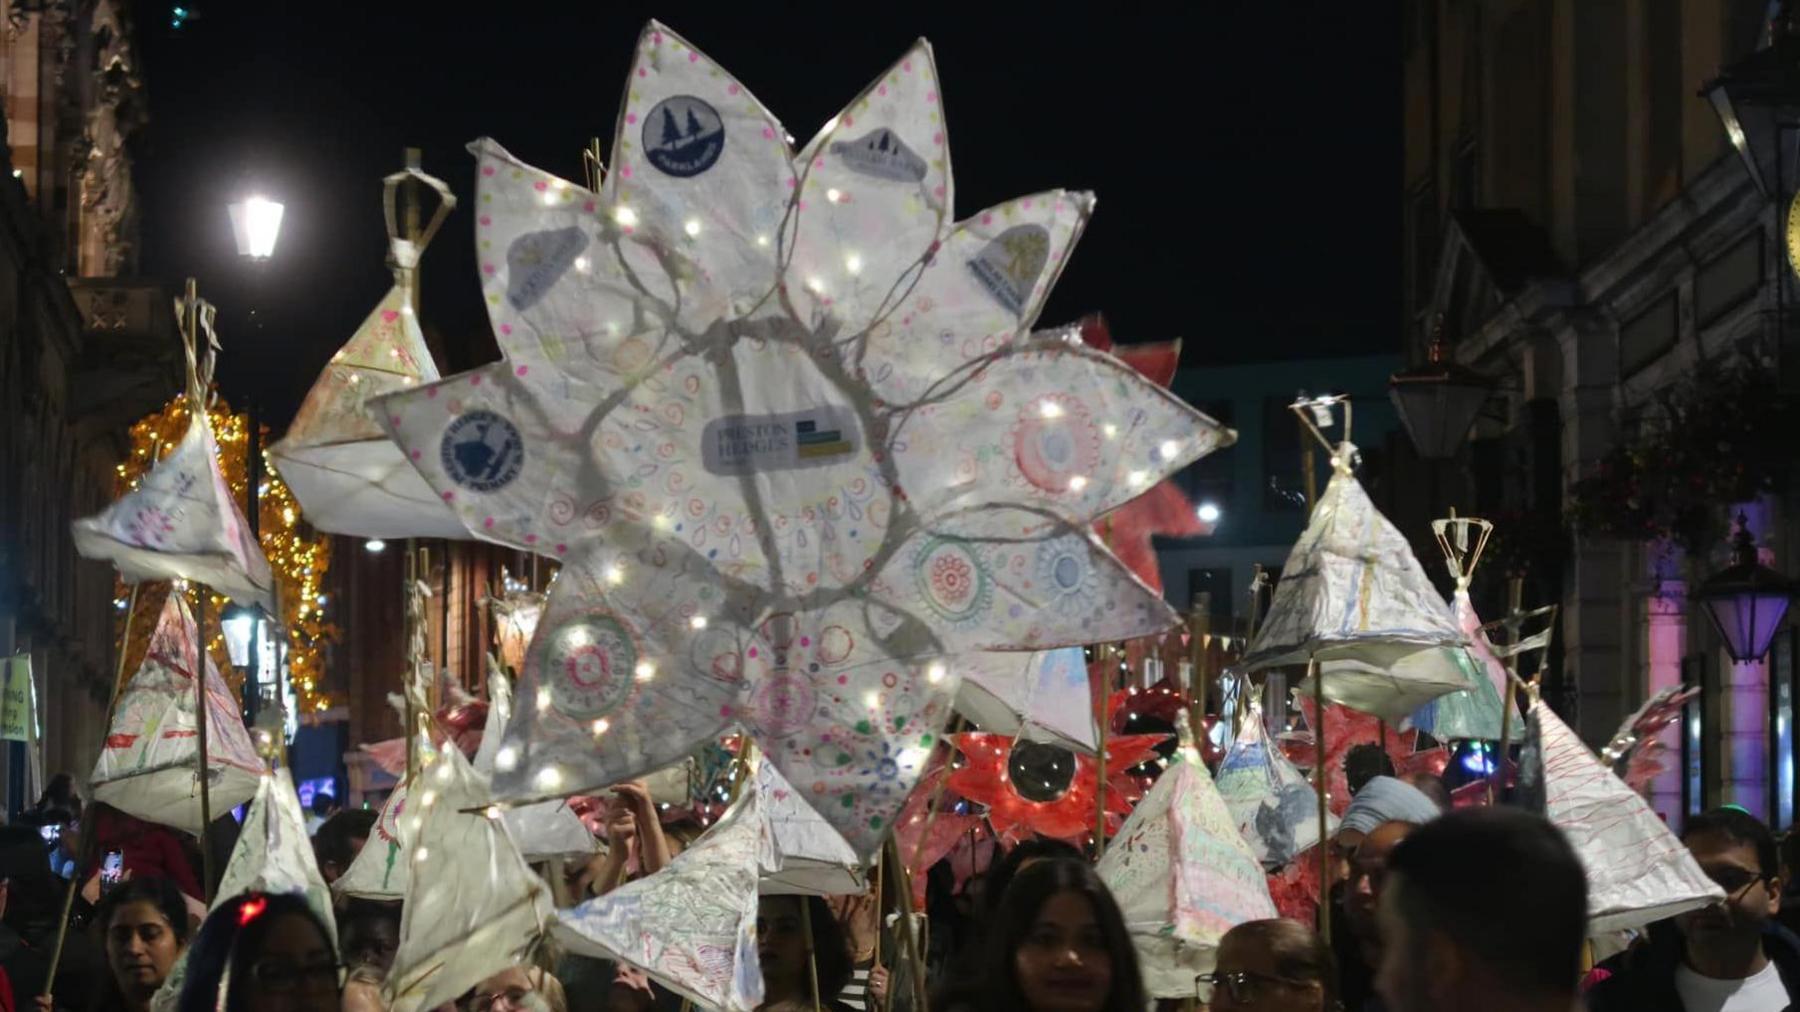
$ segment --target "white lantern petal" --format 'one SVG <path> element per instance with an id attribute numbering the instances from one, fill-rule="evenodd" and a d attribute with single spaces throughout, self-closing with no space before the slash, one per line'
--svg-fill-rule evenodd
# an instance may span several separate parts
<path id="1" fill-rule="evenodd" d="M 796 160 L 801 198 L 795 210 L 798 225 L 785 275 L 789 295 L 808 298 L 818 318 L 831 317 L 841 335 L 857 334 L 897 311 L 903 294 L 945 234 L 953 218 L 952 180 L 938 74 L 929 44 L 922 39 L 826 125 Z"/>

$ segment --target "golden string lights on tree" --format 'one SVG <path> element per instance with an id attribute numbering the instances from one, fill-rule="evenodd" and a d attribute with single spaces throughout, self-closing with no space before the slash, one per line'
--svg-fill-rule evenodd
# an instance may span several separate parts
<path id="1" fill-rule="evenodd" d="M 297 501 L 269 464 L 265 450 L 258 496 L 258 539 L 274 575 L 281 616 L 277 619 L 286 633 L 288 671 L 302 714 L 329 709 L 330 701 L 322 686 L 324 644 L 336 639 L 339 630 L 326 619 L 328 601 L 321 587 L 331 560 L 330 538 L 309 533 Z M 179 395 L 160 410 L 142 418 L 130 429 L 131 453 L 117 468 L 117 495 L 133 488 L 152 465 L 175 447 L 189 427 L 189 409 L 186 395 Z M 218 446 L 222 473 L 241 510 L 248 504 L 248 420 L 232 412 L 223 398 L 214 397 L 209 413 Z M 208 650 L 235 689 L 241 687 L 244 675 L 231 666 L 218 619 L 229 602 L 224 596 L 210 592 L 207 607 Z M 126 644 L 127 660 L 141 655 L 151 633 L 164 594 L 160 585 L 155 593 L 140 593 L 132 626 L 132 641 Z M 129 600 L 129 588 L 120 582 L 115 596 L 121 614 Z"/>

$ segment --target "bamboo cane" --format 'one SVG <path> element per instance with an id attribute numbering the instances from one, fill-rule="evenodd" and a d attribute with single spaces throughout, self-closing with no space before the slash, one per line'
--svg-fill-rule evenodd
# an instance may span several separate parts
<path id="1" fill-rule="evenodd" d="M 817 961 L 811 912 L 811 896 L 799 896 L 804 942 L 806 948 L 813 1012 L 821 1012 L 821 999 L 818 976 Z"/>
<path id="2" fill-rule="evenodd" d="M 1100 645 L 1100 658 L 1101 682 L 1094 702 L 1097 736 L 1097 771 L 1095 857 L 1104 856 L 1106 844 L 1107 758 L 1109 731 L 1108 706 L 1112 682 L 1111 674 L 1112 650 L 1111 645 Z"/>
<path id="3" fill-rule="evenodd" d="M 197 712 L 196 716 L 201 817 L 202 893 L 202 900 L 210 907 L 213 898 L 214 882 L 213 856 L 208 833 L 211 823 L 207 680 L 207 664 L 209 659 L 205 626 L 206 602 L 208 590 L 204 584 L 194 584 L 198 589 L 198 599 L 196 603 L 196 624 L 198 640 L 198 660 L 195 673 Z"/>
<path id="4" fill-rule="evenodd" d="M 1318 840 L 1320 877 L 1319 918 L 1320 934 L 1326 945 L 1330 944 L 1330 919 L 1329 900 L 1330 878 L 1329 870 L 1330 854 L 1326 784 L 1326 763 L 1324 701 L 1322 689 L 1322 678 L 1316 658 L 1309 660 L 1308 671 L 1313 683 L 1316 723 L 1314 730 L 1316 765 L 1314 770 L 1317 798 Z"/>
<path id="5" fill-rule="evenodd" d="M 903 948 L 911 969 L 909 986 L 914 1000 L 913 1008 L 921 1012 L 928 1012 L 925 986 L 925 965 L 912 929 L 912 895 L 909 869 L 899 861 L 898 847 L 894 837 L 889 835 L 886 845 L 888 857 L 896 864 L 897 903 L 901 912 L 901 936 Z M 894 989 L 890 979 L 889 995 L 890 1003 Z"/>

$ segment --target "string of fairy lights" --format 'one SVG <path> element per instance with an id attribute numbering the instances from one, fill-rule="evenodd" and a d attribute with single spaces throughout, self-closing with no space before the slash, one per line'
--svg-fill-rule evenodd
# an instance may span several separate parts
<path id="1" fill-rule="evenodd" d="M 272 570 L 280 610 L 279 625 L 286 631 L 288 671 L 301 714 L 328 710 L 332 702 L 322 686 L 324 646 L 338 637 L 338 630 L 327 618 L 329 600 L 321 588 L 332 559 L 330 538 L 313 534 L 305 523 L 300 506 L 273 468 L 264 450 L 262 475 L 258 490 L 258 538 Z M 183 393 L 130 428 L 131 451 L 117 468 L 116 495 L 136 488 L 141 478 L 179 443 L 190 423 L 187 397 Z M 214 397 L 209 413 L 218 446 L 222 474 L 241 510 L 248 504 L 248 422 L 245 416 L 233 413 L 223 397 Z M 241 686 L 244 674 L 233 669 L 217 619 L 229 602 L 223 595 L 208 592 L 208 650 L 235 690 Z M 150 636 L 160 604 L 156 595 L 141 595 L 131 626 L 133 641 Z M 129 587 L 118 582 L 114 598 L 121 612 L 116 635 L 123 635 Z"/>

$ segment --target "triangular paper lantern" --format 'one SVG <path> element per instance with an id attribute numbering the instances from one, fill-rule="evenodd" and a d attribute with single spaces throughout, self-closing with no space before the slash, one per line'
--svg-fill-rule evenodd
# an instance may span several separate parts
<path id="1" fill-rule="evenodd" d="M 1264 870 L 1236 828 L 1233 818 L 1193 749 L 1182 749 L 1183 761 L 1173 763 L 1136 807 L 1096 868 L 1119 903 L 1139 956 L 1146 987 L 1152 997 L 1182 998 L 1193 995 L 1195 976 L 1213 969 L 1219 939 L 1236 924 L 1278 916 L 1270 896 Z"/>
<path id="2" fill-rule="evenodd" d="M 1096 735 L 1086 662 L 1082 648 L 1074 647 L 1038 652 L 988 652 L 965 656 L 956 708 L 986 731 L 1049 740 L 1092 755 L 1096 749 Z M 1025 731 L 1028 726 L 1043 734 Z"/>
<path id="3" fill-rule="evenodd" d="M 1397 722 L 1436 697 L 1467 686 L 1466 676 L 1450 651 L 1465 641 L 1404 537 L 1376 509 L 1360 484 L 1341 463 L 1314 509 L 1307 526 L 1287 559 L 1267 614 L 1242 664 L 1248 671 L 1318 660 L 1326 699 Z M 1355 452 L 1348 444 L 1339 444 L 1334 460 L 1345 460 Z M 1309 680 L 1301 688 L 1310 696 Z"/>
<path id="4" fill-rule="evenodd" d="M 526 805 L 505 810 L 502 818 L 527 861 L 589 855 L 598 850 L 596 840 L 564 799 Z M 492 777 L 494 755 L 498 750 L 513 709 L 514 699 L 510 680 L 501 672 L 490 669 L 488 677 L 489 706 L 486 725 L 474 761 L 474 767 L 483 777 Z"/>
<path id="5" fill-rule="evenodd" d="M 289 771 L 283 768 L 263 776 L 241 826 L 241 831 L 214 895 L 211 911 L 247 891 L 302 895 L 327 931 L 335 951 L 337 944 L 336 922 L 330 889 L 319 872 L 300 805 Z M 152 999 L 152 1012 L 176 1008 L 185 981 L 187 952 L 183 952 Z"/>
<path id="6" fill-rule="evenodd" d="M 553 915 L 549 887 L 534 874 L 495 813 L 486 813 L 491 800 L 485 777 L 478 774 L 456 748 L 445 748 L 419 769 L 414 793 L 416 809 L 406 817 L 412 837 L 404 858 L 409 863 L 399 947 L 382 992 L 391 1012 L 415 1012 L 452 1002 L 488 976 L 522 962 L 538 943 Z"/>
<path id="7" fill-rule="evenodd" d="M 207 415 L 194 411 L 183 439 L 142 477 L 138 485 L 97 515 L 73 522 L 73 540 L 82 557 L 112 562 L 126 582 L 182 579 L 201 583 L 239 603 L 275 610 L 271 570 L 221 472 L 217 445 Z"/>
<path id="8" fill-rule="evenodd" d="M 1541 765 L 1541 775 L 1535 778 L 1522 771 L 1521 780 L 1537 779 L 1544 815 L 1562 831 L 1581 859 L 1588 879 L 1589 932 L 1594 935 L 1643 925 L 1722 901 L 1724 892 L 1702 871 L 1686 848 L 1642 798 L 1605 767 L 1541 699 L 1529 710 L 1529 735 Z"/>
<path id="9" fill-rule="evenodd" d="M 1506 668 L 1494 653 L 1466 589 L 1455 590 L 1452 607 L 1455 620 L 1469 641 L 1469 647 L 1452 653 L 1452 657 L 1464 670 L 1468 687 L 1443 695 L 1421 707 L 1410 719 L 1411 725 L 1443 741 L 1465 739 L 1498 740 L 1501 736 L 1502 700 L 1507 678 Z M 1516 740 L 1522 733 L 1522 721 L 1514 720 L 1510 733 Z"/>
<path id="10" fill-rule="evenodd" d="M 708 1008 L 749 1012 L 763 1002 L 763 983 L 757 950 L 758 872 L 766 828 L 757 791 L 752 791 L 730 814 L 658 873 L 636 880 L 556 915 L 552 937 L 570 952 L 602 959 L 616 959 L 641 969 L 663 986 Z"/>
<path id="11" fill-rule="evenodd" d="M 455 201 L 447 186 L 434 178 L 413 170 L 386 179 L 390 209 L 396 185 L 409 176 L 438 190 L 440 211 L 417 246 L 395 235 L 390 211 L 390 249 L 396 284 L 327 364 L 301 406 L 285 437 L 270 449 L 276 467 L 314 526 L 328 532 L 374 538 L 424 537 L 468 537 L 466 530 L 366 411 L 370 398 L 438 380 L 439 376 L 413 310 L 413 272 L 424 245 Z"/>
<path id="12" fill-rule="evenodd" d="M 1243 725 L 1218 766 L 1216 785 L 1241 835 L 1261 863 L 1270 868 L 1280 867 L 1319 842 L 1316 789 L 1268 739 L 1260 706 L 1252 699 Z M 1338 818 L 1328 815 L 1327 832 L 1334 832 Z"/>
<path id="13" fill-rule="evenodd" d="M 865 893 L 867 887 L 855 851 L 800 795 L 770 762 L 758 763 L 755 784 L 761 814 L 767 828 L 761 863 L 760 891 L 769 894 L 845 895 Z"/>
<path id="14" fill-rule="evenodd" d="M 318 869 L 302 809 L 288 769 L 282 768 L 262 777 L 217 890 L 213 907 L 236 895 L 248 891 L 302 894 L 335 940 L 336 930 L 331 893 Z"/>
<path id="15" fill-rule="evenodd" d="M 195 680 L 199 657 L 197 631 L 183 594 L 168 594 L 143 661 L 120 694 L 101 754 L 91 777 L 95 798 L 134 816 L 198 835 L 203 828 L 198 777 L 198 733 Z M 209 802 L 214 820 L 254 797 L 263 767 L 241 718 L 239 706 L 208 655 L 205 665 L 208 729 Z"/>
<path id="16" fill-rule="evenodd" d="M 383 901 L 401 901 L 404 897 L 408 881 L 405 853 L 411 837 L 407 820 L 408 783 L 403 780 L 392 791 L 383 806 L 367 841 L 344 874 L 331 885 L 335 893 L 342 896 Z"/>

